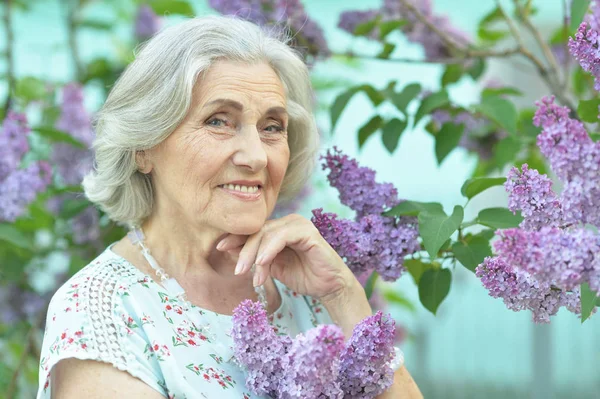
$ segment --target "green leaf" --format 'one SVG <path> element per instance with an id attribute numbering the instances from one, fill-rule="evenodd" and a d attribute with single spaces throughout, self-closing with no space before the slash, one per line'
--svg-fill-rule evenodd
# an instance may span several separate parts
<path id="1" fill-rule="evenodd" d="M 592 140 L 592 141 L 596 142 L 600 140 L 600 134 L 596 133 L 590 133 L 589 135 Z"/>
<path id="2" fill-rule="evenodd" d="M 459 81 L 462 76 L 464 72 L 463 65 L 459 64 L 451 64 L 447 65 L 443 74 L 441 78 L 441 84 L 443 88 L 448 85 Z"/>
<path id="3" fill-rule="evenodd" d="M 480 78 L 485 70 L 486 64 L 484 59 L 482 58 L 479 58 L 472 60 L 471 64 L 469 67 L 466 71 L 467 74 L 470 75 L 473 80 L 476 80 Z"/>
<path id="4" fill-rule="evenodd" d="M 195 14 L 193 9 L 191 5 L 186 1 L 176 0 L 153 0 L 149 3 L 155 13 L 159 16 L 167 15 L 172 14 L 177 14 L 187 16 L 192 16 Z"/>
<path id="5" fill-rule="evenodd" d="M 398 118 L 393 118 L 384 125 L 382 129 L 382 141 L 387 150 L 392 153 L 396 150 L 401 135 L 407 126 L 407 122 L 397 119 Z"/>
<path id="6" fill-rule="evenodd" d="M 103 58 L 96 58 L 88 63 L 86 67 L 86 75 L 84 79 L 84 82 L 97 78 L 101 79 L 106 77 L 111 71 L 111 67 L 110 63 L 107 59 Z"/>
<path id="7" fill-rule="evenodd" d="M 79 23 L 79 27 L 87 28 L 104 31 L 108 31 L 112 29 L 114 26 L 112 23 L 104 21 L 94 20 L 85 20 Z"/>
<path id="8" fill-rule="evenodd" d="M 406 109 L 409 103 L 421 92 L 421 88 L 420 84 L 416 83 L 412 83 L 404 87 L 400 93 L 394 93 L 391 98 L 392 103 L 396 106 L 397 109 L 403 113 L 406 113 Z"/>
<path id="9" fill-rule="evenodd" d="M 495 96 L 483 97 L 481 103 L 474 106 L 475 109 L 493 121 L 502 128 L 514 135 L 516 135 L 517 125 L 517 111 L 515 106 L 511 101 Z"/>
<path id="10" fill-rule="evenodd" d="M 381 51 L 376 57 L 376 58 L 383 59 L 388 59 L 391 54 L 395 48 L 396 46 L 397 45 L 388 42 L 384 42 L 384 47 Z"/>
<path id="11" fill-rule="evenodd" d="M 494 161 L 496 165 L 501 170 L 507 163 L 511 163 L 515 158 L 521 148 L 521 143 L 518 139 L 514 137 L 508 136 L 496 143 L 493 149 L 494 157 Z"/>
<path id="12" fill-rule="evenodd" d="M 372 20 L 361 23 L 357 25 L 354 31 L 354 35 L 359 36 L 365 36 L 371 33 L 378 23 L 382 16 L 378 15 L 373 19 Z"/>
<path id="13" fill-rule="evenodd" d="M 417 216 L 420 212 L 425 211 L 432 213 L 444 213 L 443 208 L 440 203 L 432 202 L 404 201 L 382 214 L 385 216 Z"/>
<path id="14" fill-rule="evenodd" d="M 379 38 L 380 40 L 384 40 L 389 33 L 407 24 L 408 20 L 390 20 L 383 22 L 379 23 L 380 36 Z"/>
<path id="15" fill-rule="evenodd" d="M 447 269 L 429 269 L 422 274 L 419 284 L 419 298 L 424 307 L 435 315 L 439 306 L 449 292 L 451 283 L 451 272 Z"/>
<path id="16" fill-rule="evenodd" d="M 432 94 L 423 99 L 419 108 L 416 113 L 414 123 L 415 125 L 426 115 L 430 113 L 436 109 L 441 107 L 450 103 L 449 99 L 448 94 L 444 89 L 442 91 Z"/>
<path id="17" fill-rule="evenodd" d="M 590 4 L 590 0 L 573 0 L 571 4 L 570 15 L 571 18 L 570 23 L 570 28 L 571 32 L 575 32 L 578 28 L 582 21 L 588 9 Z"/>
<path id="18" fill-rule="evenodd" d="M 500 88 L 485 88 L 481 94 L 482 98 L 489 97 L 498 97 L 510 95 L 517 96 L 523 96 L 523 93 L 519 90 L 515 88 L 509 87 L 502 87 Z"/>
<path id="19" fill-rule="evenodd" d="M 424 272 L 429 269 L 433 267 L 430 263 L 425 263 L 418 259 L 406 259 L 403 264 L 413 279 L 413 280 L 418 287 L 418 285 L 421 277 Z"/>
<path id="20" fill-rule="evenodd" d="M 486 256 L 492 256 L 491 248 L 488 240 L 480 236 L 478 237 L 473 237 L 469 242 L 455 242 L 452 247 L 452 248 L 457 260 L 470 271 L 474 272 L 476 267 L 483 262 Z"/>
<path id="21" fill-rule="evenodd" d="M 373 271 L 366 283 L 365 286 L 365 292 L 368 300 L 369 299 L 370 299 L 373 293 L 374 288 L 378 277 L 378 273 L 375 271 Z"/>
<path id="22" fill-rule="evenodd" d="M 70 219 L 76 216 L 83 211 L 88 208 L 91 204 L 87 199 L 82 199 L 79 198 L 75 199 L 68 199 L 64 201 L 61 207 L 60 213 L 60 217 L 64 219 Z"/>
<path id="23" fill-rule="evenodd" d="M 425 248 L 432 259 L 436 258 L 439 250 L 445 242 L 458 228 L 462 222 L 464 217 L 464 209 L 457 204 L 454 208 L 452 215 L 448 216 L 443 212 L 422 212 L 418 214 L 419 230 Z"/>
<path id="24" fill-rule="evenodd" d="M 9 224 L 1 223 L 0 226 L 0 240 L 5 241 L 17 247 L 25 249 L 33 249 L 33 244 L 30 238 L 26 236 L 19 230 L 15 227 Z"/>
<path id="25" fill-rule="evenodd" d="M 416 309 L 413 303 L 405 297 L 400 295 L 398 292 L 389 290 L 382 293 L 385 300 L 392 304 L 397 305 L 403 307 L 412 312 L 414 312 Z"/>
<path id="26" fill-rule="evenodd" d="M 24 77 L 24 78 L 17 80 L 15 88 L 15 96 L 23 100 L 27 104 L 32 101 L 42 99 L 45 97 L 48 92 L 46 87 L 46 83 L 42 80 L 34 77 Z"/>
<path id="27" fill-rule="evenodd" d="M 492 11 L 487 14 L 480 22 L 477 30 L 478 34 L 478 38 L 484 41 L 493 42 L 497 41 L 503 38 L 510 33 L 506 31 L 501 31 L 493 30 L 490 28 L 493 23 L 498 21 L 502 21 L 504 18 L 502 11 L 496 6 Z"/>
<path id="28" fill-rule="evenodd" d="M 596 98 L 597 99 L 585 100 L 580 100 L 578 107 L 577 112 L 581 120 L 585 122 L 594 123 L 598 122 L 600 99 Z"/>
<path id="29" fill-rule="evenodd" d="M 480 211 L 476 219 L 479 224 L 494 228 L 501 229 L 516 227 L 523 221 L 523 219 L 519 211 L 515 216 L 508 208 L 495 207 L 497 208 L 488 208 Z"/>
<path id="30" fill-rule="evenodd" d="M 582 283 L 580 287 L 581 316 L 581 322 L 583 323 L 590 315 L 593 309 L 597 305 L 598 299 L 595 292 L 591 290 L 588 283 Z"/>
<path id="31" fill-rule="evenodd" d="M 375 107 L 385 100 L 385 97 L 377 90 L 368 84 L 353 87 L 342 93 L 335 99 L 331 109 L 331 131 L 333 132 L 336 124 L 341 114 L 352 97 L 357 93 L 361 91 L 365 92 Z"/>
<path id="32" fill-rule="evenodd" d="M 475 178 L 469 179 L 465 182 L 461 188 L 462 195 L 470 199 L 491 187 L 496 186 L 503 185 L 506 181 L 505 177 L 496 178 L 484 177 L 482 178 Z"/>
<path id="33" fill-rule="evenodd" d="M 378 115 L 373 116 L 368 122 L 359 129 L 358 133 L 359 149 L 363 146 L 367 139 L 374 133 L 383 126 L 384 120 Z"/>
<path id="34" fill-rule="evenodd" d="M 440 130 L 435 136 L 435 153 L 439 166 L 445 158 L 459 143 L 464 131 L 464 124 L 457 125 L 453 123 L 444 123 Z"/>
<path id="35" fill-rule="evenodd" d="M 60 131 L 51 127 L 40 126 L 30 128 L 37 133 L 53 142 L 64 142 L 78 148 L 85 149 L 88 147 L 66 132 Z"/>

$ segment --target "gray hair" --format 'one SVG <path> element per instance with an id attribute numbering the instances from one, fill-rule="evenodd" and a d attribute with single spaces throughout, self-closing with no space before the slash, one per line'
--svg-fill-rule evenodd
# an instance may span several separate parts
<path id="1" fill-rule="evenodd" d="M 319 136 L 313 112 L 313 93 L 308 70 L 299 51 L 289 46 L 291 37 L 288 31 L 263 27 L 235 16 L 210 15 L 192 18 L 162 30 L 134 51 L 135 59 L 119 77 L 102 107 L 92 119 L 96 134 L 92 147 L 95 154 L 94 168 L 84 177 L 82 185 L 87 198 L 105 212 L 110 219 L 121 224 L 139 224 L 151 214 L 153 203 L 153 189 L 150 176 L 140 172 L 136 163 L 136 152 L 154 147 L 167 138 L 183 120 L 192 103 L 192 90 L 197 78 L 217 60 L 240 61 L 250 63 L 267 62 L 274 70 L 282 82 L 287 99 L 286 107 L 289 115 L 288 134 L 290 157 L 288 168 L 281 187 L 279 201 L 291 200 L 300 191 L 313 171 L 319 146 Z"/>

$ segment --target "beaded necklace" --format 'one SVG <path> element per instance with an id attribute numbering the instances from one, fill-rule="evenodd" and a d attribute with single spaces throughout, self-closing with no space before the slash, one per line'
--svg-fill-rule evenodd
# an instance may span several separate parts
<path id="1" fill-rule="evenodd" d="M 185 291 L 174 277 L 170 277 L 151 254 L 149 249 L 145 244 L 145 236 L 141 227 L 136 225 L 131 228 L 127 235 L 132 244 L 139 246 L 142 254 L 149 264 L 155 271 L 156 275 L 160 278 L 162 286 L 171 294 L 177 298 L 183 305 L 182 308 L 189 318 L 191 313 L 187 313 L 193 306 L 188 299 Z M 202 322 L 199 327 L 215 346 L 215 348 L 223 358 L 229 358 L 232 351 L 216 339 L 216 334 L 212 331 L 210 322 L 204 314 L 204 312 L 196 312 L 201 315 Z M 268 304 L 264 284 L 254 288 L 263 307 L 267 309 Z M 251 269 L 253 275 L 256 268 L 254 264 Z"/>

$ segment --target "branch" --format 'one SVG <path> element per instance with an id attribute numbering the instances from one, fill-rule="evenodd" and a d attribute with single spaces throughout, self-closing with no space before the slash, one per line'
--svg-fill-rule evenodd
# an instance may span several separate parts
<path id="1" fill-rule="evenodd" d="M 569 71 L 571 58 L 569 55 L 568 38 L 564 44 L 564 50 L 565 54 L 563 62 L 563 66 L 564 78 L 563 82 L 562 87 L 565 91 L 569 90 Z M 563 34 L 566 38 L 568 36 L 570 27 L 569 26 L 569 11 L 568 7 L 567 0 L 563 0 Z"/>
<path id="2" fill-rule="evenodd" d="M 5 115 L 12 106 L 12 94 L 15 86 L 14 67 L 13 48 L 12 50 L 13 41 L 13 37 L 11 13 L 11 0 L 5 0 L 4 13 L 4 22 L 6 41 L 6 50 L 7 72 L 8 91 L 4 110 L 5 108 Z"/>
<path id="3" fill-rule="evenodd" d="M 77 81 L 83 81 L 83 67 L 79 55 L 77 40 L 77 26 L 79 19 L 79 13 L 81 4 L 81 0 L 74 0 L 75 4 L 70 5 L 73 1 L 66 0 L 67 6 L 67 19 L 68 39 L 71 56 L 75 71 Z"/>
<path id="4" fill-rule="evenodd" d="M 540 31 L 533 25 L 529 17 L 525 13 L 523 9 L 518 0 L 513 0 L 513 1 L 521 19 L 527 28 L 534 37 L 539 46 L 542 50 L 546 59 L 550 64 L 551 68 L 550 72 L 554 74 L 559 81 L 559 72 L 560 68 L 557 61 L 555 56 L 546 42 L 543 38 Z"/>
<path id="5" fill-rule="evenodd" d="M 382 58 L 377 56 L 357 54 L 351 51 L 344 53 L 332 53 L 333 56 L 349 57 L 385 61 L 390 62 L 420 64 L 456 64 L 465 62 L 467 60 L 486 57 L 495 57 L 500 58 L 507 57 L 514 54 L 518 54 L 520 50 L 515 48 L 499 51 L 481 51 L 473 52 L 470 56 L 454 57 L 431 59 L 394 58 Z"/>

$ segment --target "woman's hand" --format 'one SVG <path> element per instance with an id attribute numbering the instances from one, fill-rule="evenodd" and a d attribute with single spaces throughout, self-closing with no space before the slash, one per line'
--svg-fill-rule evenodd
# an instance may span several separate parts
<path id="1" fill-rule="evenodd" d="M 268 220 L 259 231 L 251 235 L 228 235 L 218 243 L 217 249 L 221 251 L 240 251 L 235 273 L 242 274 L 248 272 L 254 263 L 256 265 L 254 281 L 255 286 L 263 284 L 270 274 L 290 289 L 302 295 L 307 295 L 317 299 L 333 298 L 348 288 L 355 286 L 356 279 L 338 254 L 321 235 L 311 221 L 297 214 L 291 214 L 278 219 Z"/>

